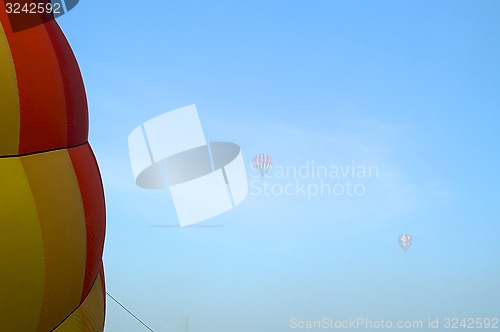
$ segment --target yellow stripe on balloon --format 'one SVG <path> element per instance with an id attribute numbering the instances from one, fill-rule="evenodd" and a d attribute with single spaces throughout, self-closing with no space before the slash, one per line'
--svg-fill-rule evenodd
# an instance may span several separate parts
<path id="1" fill-rule="evenodd" d="M 43 300 L 44 280 L 44 249 L 37 211 L 23 166 L 19 158 L 0 159 L 0 183 L 2 187 L 0 191 L 0 201 L 2 205 L 0 212 L 0 265 L 2 272 L 0 288 L 0 330 L 14 332 L 36 331 Z"/>
<path id="2" fill-rule="evenodd" d="M 54 332 L 63 332 L 86 331 L 102 331 L 104 324 L 104 297 L 102 285 L 102 280 L 99 274 L 91 290 L 80 307 L 63 322 Z"/>
<path id="3" fill-rule="evenodd" d="M 104 324 L 105 315 L 104 310 L 105 304 L 103 282 L 100 274 L 99 273 L 92 288 L 84 302 L 82 306 L 83 315 L 83 321 L 84 331 L 102 331 Z"/>
<path id="4" fill-rule="evenodd" d="M 5 155 L 15 155 L 18 153 L 20 133 L 20 107 L 18 90 L 16 73 L 14 63 L 9 45 L 5 33 L 0 23 L 0 100 L 1 104 L 0 115 L 0 156 Z"/>
<path id="5" fill-rule="evenodd" d="M 38 331 L 50 331 L 66 318 L 70 308 L 77 308 L 80 304 L 85 272 L 86 260 L 86 230 L 84 209 L 78 183 L 70 157 L 66 149 L 22 157 L 22 161 L 31 189 L 38 213 L 42 233 L 45 258 L 45 288 L 41 313 L 38 327 Z"/>

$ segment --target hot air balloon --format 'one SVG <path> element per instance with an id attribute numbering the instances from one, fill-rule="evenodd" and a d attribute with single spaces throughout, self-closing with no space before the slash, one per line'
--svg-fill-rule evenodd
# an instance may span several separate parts
<path id="1" fill-rule="evenodd" d="M 413 242 L 413 241 L 412 237 L 408 234 L 403 234 L 398 237 L 398 243 L 402 249 L 406 252 L 406 250 L 410 247 Z"/>
<path id="2" fill-rule="evenodd" d="M 61 332 L 104 331 L 105 296 L 102 258 L 105 230 L 105 203 L 100 173 L 93 153 L 88 143 L 88 120 L 86 95 L 78 65 L 70 47 L 59 27 L 54 20 L 14 34 L 7 15 L 3 0 L 0 5 L 0 245 L 0 330 L 12 332 L 51 331 Z"/>
<path id="3" fill-rule="evenodd" d="M 264 176 L 267 172 L 272 166 L 272 159 L 270 155 L 264 154 L 258 154 L 253 158 L 252 163 L 252 167 L 256 170 L 260 172 L 261 176 Z"/>

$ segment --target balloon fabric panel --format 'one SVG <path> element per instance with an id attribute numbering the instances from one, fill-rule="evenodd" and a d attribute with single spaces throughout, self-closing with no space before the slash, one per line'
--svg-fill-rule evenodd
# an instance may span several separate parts
<path id="1" fill-rule="evenodd" d="M 70 47 L 60 29 L 55 21 L 51 21 L 39 26 L 17 33 L 12 33 L 5 10 L 1 10 L 4 5 L 0 3 L 0 13 L 3 29 L 0 45 L 0 50 L 3 60 L 2 77 L 5 67 L 7 72 L 12 74 L 12 62 L 14 66 L 17 85 L 17 92 L 12 87 L 2 94 L 9 94 L 10 99 L 18 100 L 18 108 L 12 106 L 7 109 L 2 110 L 2 116 L 10 120 L 10 127 L 18 127 L 20 132 L 19 143 L 17 149 L 13 141 L 15 136 L 8 137 L 11 142 L 8 150 L 2 155 L 13 155 L 33 153 L 83 144 L 87 141 L 88 125 L 87 104 L 83 82 L 78 66 Z"/>
<path id="2" fill-rule="evenodd" d="M 21 158 L 37 208 L 44 245 L 45 259 L 45 289 L 41 315 L 39 330 L 49 331 L 68 315 L 67 308 L 76 308 L 80 302 L 85 271 L 86 257 L 85 249 L 86 245 L 85 215 L 77 181 L 69 155 L 66 149 L 52 152 L 33 155 Z"/>
<path id="3" fill-rule="evenodd" d="M 102 295 L 104 291 L 103 286 L 103 280 L 100 273 L 92 286 L 91 290 L 80 307 L 76 310 L 60 325 L 53 331 L 56 332 L 90 331 L 98 331 L 104 324 L 104 315 L 103 311 L 97 311 L 92 308 L 104 306 L 104 299 Z"/>
<path id="4" fill-rule="evenodd" d="M 17 154 L 19 145 L 20 128 L 19 99 L 16 74 L 14 64 L 7 39 L 3 29 L 2 24 L 0 24 L 0 99 L 1 103 L 0 122 L 0 143 L 0 155 L 12 155 Z M 1 12 L 1 4 L 0 9 Z"/>
<path id="5" fill-rule="evenodd" d="M 36 331 L 43 300 L 45 271 L 44 248 L 42 234 L 37 211 L 28 180 L 21 162 L 20 158 L 0 159 L 0 182 L 2 186 L 0 193 L 0 200 L 2 204 L 0 211 L 0 262 L 3 272 L 0 278 L 0 325 L 4 331 Z"/>
<path id="6" fill-rule="evenodd" d="M 90 146 L 86 145 L 70 149 L 68 151 L 71 158 L 79 185 L 86 219 L 86 244 L 87 248 L 86 267 L 84 285 L 82 295 L 82 300 L 90 290 L 101 267 L 101 258 L 104 246 L 105 224 L 101 221 L 105 220 L 105 205 L 104 194 L 96 161 Z"/>
<path id="7" fill-rule="evenodd" d="M 97 166 L 92 152 L 88 144 L 80 147 L 14 158 L 0 158 L 0 180 L 4 187 L 0 192 L 0 198 L 3 203 L 0 213 L 0 221 L 12 221 L 1 223 L 0 250 L 11 254 L 1 256 L 0 264 L 10 267 L 10 273 L 2 277 L 2 289 L 0 325 L 8 331 L 50 331 L 67 317 L 69 312 L 75 311 L 88 296 L 102 270 L 101 259 L 104 241 L 104 197 Z M 102 304 L 96 311 L 93 315 L 104 315 Z M 101 301 L 104 301 L 104 294 L 100 293 Z M 74 331 L 99 331 L 94 329 Z M 102 282 L 98 288 L 103 289 Z"/>

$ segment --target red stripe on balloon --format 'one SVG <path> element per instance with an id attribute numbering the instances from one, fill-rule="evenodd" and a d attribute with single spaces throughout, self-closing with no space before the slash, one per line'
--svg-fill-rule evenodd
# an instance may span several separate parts
<path id="1" fill-rule="evenodd" d="M 86 221 L 87 251 L 86 266 L 83 290 L 82 291 L 82 302 L 92 287 L 97 275 L 102 269 L 102 254 L 104 245 L 105 229 L 105 207 L 104 194 L 101 179 L 96 161 L 93 153 L 89 145 L 85 144 L 84 146 L 68 149 L 79 185 L 83 204 Z"/>
<path id="2" fill-rule="evenodd" d="M 64 85 L 64 92 L 66 108 L 67 142 L 68 146 L 73 146 L 81 144 L 87 141 L 88 137 L 88 109 L 86 95 L 83 80 L 75 57 L 68 42 L 59 27 L 55 22 L 47 23 L 47 30 L 57 57 Z"/>
<path id="3" fill-rule="evenodd" d="M 43 24 L 34 28 L 17 33 L 7 30 L 6 34 L 10 47 L 16 71 L 18 85 L 20 105 L 20 133 L 19 154 L 48 150 L 54 148 L 66 147 L 66 117 L 64 91 L 58 62 L 51 45 L 51 41 Z"/>
<path id="4" fill-rule="evenodd" d="M 14 63 L 18 85 L 20 105 L 20 131 L 19 154 L 26 154 L 77 145 L 87 141 L 88 125 L 87 102 L 82 78 L 76 60 L 70 47 L 58 25 L 54 20 L 46 23 L 14 34 L 6 23 L 4 27 Z M 2 22 L 8 22 L 5 11 L 0 11 Z"/>

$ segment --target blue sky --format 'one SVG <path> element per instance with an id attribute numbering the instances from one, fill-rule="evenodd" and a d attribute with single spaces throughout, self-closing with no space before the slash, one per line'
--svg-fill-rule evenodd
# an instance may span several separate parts
<path id="1" fill-rule="evenodd" d="M 406 320 L 453 317 L 500 317 L 499 175 L 500 159 L 498 155 L 500 90 L 500 3 L 496 1 L 209 1 L 152 1 L 144 2 L 107 1 L 103 2 L 82 1 L 74 10 L 58 19 L 79 61 L 87 89 L 90 113 L 90 140 L 99 162 L 107 197 L 108 224 L 105 257 L 107 290 L 157 331 L 182 331 L 181 315 L 190 316 L 190 332 L 290 332 L 289 318 L 313 320 L 325 317 Z M 249 196 L 240 206 L 206 223 L 223 227 L 183 229 L 150 225 L 174 225 L 177 221 L 169 191 L 146 191 L 135 186 L 128 160 L 127 136 L 135 127 L 158 114 L 195 103 L 208 140 L 239 143 L 248 166 L 256 153 L 269 153 L 276 162 L 266 181 L 278 184 L 296 180 L 272 177 L 277 166 L 300 166 L 311 160 L 318 165 L 375 165 L 380 170 L 377 178 L 356 180 L 367 188 L 363 197 L 321 197 Z M 106 331 L 141 331 L 141 326 L 112 302 L 108 301 Z M 414 237 L 414 244 L 405 255 L 395 240 L 405 231 Z M 249 181 L 258 181 L 253 170 L 248 167 Z M 315 179 L 301 179 L 308 185 Z"/>

